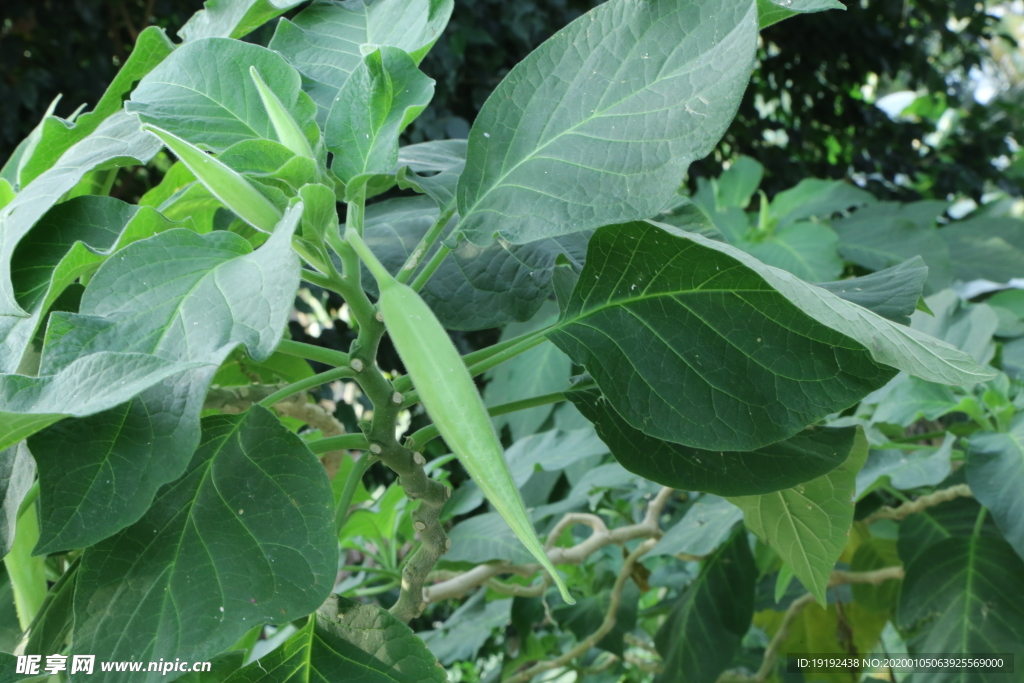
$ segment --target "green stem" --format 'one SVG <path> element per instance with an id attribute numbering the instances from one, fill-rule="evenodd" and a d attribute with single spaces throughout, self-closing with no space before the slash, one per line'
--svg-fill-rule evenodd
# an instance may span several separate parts
<path id="1" fill-rule="evenodd" d="M 317 386 L 339 379 L 353 376 L 354 372 L 349 366 L 330 370 L 286 386 L 262 400 L 259 404 L 265 407 L 270 407 L 288 397 Z"/>
<path id="2" fill-rule="evenodd" d="M 944 437 L 947 431 L 943 430 L 944 431 L 935 431 L 921 434 L 911 435 L 895 438 L 890 440 L 890 443 L 902 443 L 934 439 Z"/>
<path id="3" fill-rule="evenodd" d="M 19 511 L 14 540 L 4 562 L 13 592 L 20 627 L 23 631 L 28 628 L 45 600 L 48 588 L 46 577 L 44 556 L 33 557 L 32 552 L 39 539 L 39 530 L 36 505 L 23 503 L 23 510 Z"/>
<path id="4" fill-rule="evenodd" d="M 331 291 L 341 294 L 337 287 L 337 283 L 333 279 L 315 271 L 304 269 L 301 272 L 301 278 L 310 283 Z"/>
<path id="5" fill-rule="evenodd" d="M 362 237 L 364 225 L 365 204 L 366 186 L 364 185 L 355 198 L 347 203 L 346 223 L 346 227 L 354 229 Z"/>
<path id="6" fill-rule="evenodd" d="M 980 536 L 987 513 L 987 508 L 981 507 L 976 520 L 972 533 L 972 538 L 979 538 Z"/>
<path id="7" fill-rule="evenodd" d="M 357 589 L 353 591 L 352 595 L 359 597 L 369 597 L 393 590 L 399 586 L 400 581 L 391 581 L 389 583 L 374 587 Z"/>
<path id="8" fill-rule="evenodd" d="M 317 455 L 333 451 L 342 450 L 367 450 L 370 444 L 364 434 L 345 434 L 343 435 L 321 439 L 306 444 L 312 452 Z"/>
<path id="9" fill-rule="evenodd" d="M 442 212 L 437 220 L 426 233 L 417 246 L 410 255 L 395 278 L 402 283 L 406 283 L 415 271 L 424 255 L 427 254 L 442 233 L 447 224 L 455 213 L 455 206 Z"/>
<path id="10" fill-rule="evenodd" d="M 277 348 L 276 352 L 295 357 L 311 360 L 336 367 L 347 367 L 350 361 L 349 354 L 342 352 L 292 340 L 283 339 Z"/>
<path id="11" fill-rule="evenodd" d="M 348 226 L 345 233 L 345 239 L 358 255 L 360 259 L 364 262 L 375 278 L 380 286 L 394 279 L 392 275 L 373 253 L 363 240 L 359 232 Z"/>
<path id="12" fill-rule="evenodd" d="M 531 408 L 559 402 L 566 400 L 564 392 L 554 392 L 552 393 L 502 404 L 488 408 L 488 414 L 493 417 Z M 415 450 L 421 450 L 425 444 L 439 436 L 436 425 L 430 425 L 419 430 L 408 437 L 406 447 Z"/>
<path id="13" fill-rule="evenodd" d="M 354 462 L 354 466 L 349 475 L 336 507 L 335 521 L 336 535 L 340 534 L 349 516 L 349 511 L 354 495 L 363 476 L 376 459 L 366 454 Z"/>
<path id="14" fill-rule="evenodd" d="M 18 509 L 18 516 L 19 518 L 34 504 L 38 497 L 40 492 L 40 485 L 39 480 L 36 480 L 26 494 Z"/>
<path id="15" fill-rule="evenodd" d="M 106 196 L 110 194 L 120 167 L 115 167 L 108 170 L 98 194 Z"/>
<path id="16" fill-rule="evenodd" d="M 412 289 L 419 291 L 439 267 L 448 254 L 452 251 L 447 245 L 441 244 L 437 251 L 414 280 L 411 285 Z"/>

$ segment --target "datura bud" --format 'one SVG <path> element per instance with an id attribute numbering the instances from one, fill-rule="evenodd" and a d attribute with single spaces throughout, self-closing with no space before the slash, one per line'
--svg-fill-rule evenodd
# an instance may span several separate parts
<path id="1" fill-rule="evenodd" d="M 489 416 L 468 370 L 446 331 L 416 291 L 393 278 L 352 228 L 345 232 L 346 239 L 358 253 L 376 279 L 380 290 L 379 307 L 392 342 L 403 362 L 425 408 L 441 435 L 488 499 L 528 550 L 551 575 L 567 603 L 574 603 L 565 584 L 547 555 L 534 530 L 521 495 L 514 482 Z"/>

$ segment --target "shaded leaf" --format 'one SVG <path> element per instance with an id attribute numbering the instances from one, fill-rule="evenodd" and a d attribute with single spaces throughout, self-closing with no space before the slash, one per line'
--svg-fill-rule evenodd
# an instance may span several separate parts
<path id="1" fill-rule="evenodd" d="M 599 227 L 604 224 L 654 216 L 670 200 L 691 161 L 710 153 L 732 119 L 750 75 L 757 34 L 756 10 L 749 0 L 668 0 L 655 4 L 610 0 L 572 22 L 514 67 L 481 108 L 470 134 L 466 168 L 459 183 L 458 202 L 462 230 L 475 244 L 488 245 L 497 234 L 516 244 Z"/>
<path id="2" fill-rule="evenodd" d="M 75 597 L 75 652 L 96 654 L 98 659 L 143 661 L 174 658 L 187 650 L 195 660 L 208 659 L 227 648 L 257 623 L 286 623 L 320 607 L 333 585 L 337 569 L 337 545 L 334 537 L 333 500 L 328 479 L 316 457 L 266 409 L 256 405 L 242 415 L 204 418 L 202 443 L 181 479 L 163 487 L 142 520 L 120 533 L 87 549 L 82 557 Z M 99 680 L 161 681 L 161 674 L 95 674 Z"/>
<path id="3" fill-rule="evenodd" d="M 1024 269 L 1024 221 L 1008 217 L 985 217 L 953 222 L 939 230 L 939 234 L 946 242 L 953 260 L 953 273 L 955 278 L 965 281 L 984 279 L 1001 283 L 1019 277 Z"/>
<path id="4" fill-rule="evenodd" d="M 826 180 L 810 178 L 803 180 L 794 187 L 776 194 L 769 206 L 768 219 L 779 229 L 810 217 L 828 218 L 834 214 L 853 208 L 875 203 L 877 201 L 870 193 L 844 181 Z M 804 0 L 810 4 L 819 0 Z"/>
<path id="5" fill-rule="evenodd" d="M 745 533 L 738 533 L 702 564 L 700 575 L 688 586 L 655 636 L 655 644 L 664 661 L 664 671 L 655 678 L 657 683 L 685 680 L 695 683 L 714 683 L 722 672 L 729 667 L 753 616 L 755 583 L 757 572 Z"/>
<path id="6" fill-rule="evenodd" d="M 863 433 L 858 431 L 856 442 L 847 460 L 830 473 L 789 489 L 759 496 L 732 497 L 728 499 L 742 509 L 746 526 L 762 540 L 773 548 L 820 604 L 825 605 L 825 592 L 833 566 L 843 551 L 853 519 L 857 472 L 861 469 L 867 457 L 868 445 Z"/>
<path id="7" fill-rule="evenodd" d="M 709 494 L 700 497 L 686 512 L 681 520 L 666 530 L 665 534 L 648 554 L 648 557 L 685 553 L 699 557 L 709 555 L 729 537 L 735 524 L 743 519 L 743 511 L 728 500 Z"/>
<path id="8" fill-rule="evenodd" d="M 973 498 L 958 498 L 937 506 L 930 507 L 909 517 L 901 523 L 898 544 L 899 556 L 905 566 L 909 566 L 928 549 L 942 540 L 950 538 L 971 538 L 978 530 L 983 538 L 1002 538 L 990 514 L 986 515 L 981 530 L 974 529 L 982 508 Z"/>
<path id="9" fill-rule="evenodd" d="M 442 664 L 449 665 L 459 660 L 473 660 L 494 629 L 504 627 L 510 620 L 511 607 L 513 602 L 512 598 L 489 601 L 485 600 L 487 590 L 480 590 L 472 596 L 451 615 L 439 628 L 419 634 Z"/>
<path id="10" fill-rule="evenodd" d="M 827 473 L 846 460 L 853 445 L 855 429 L 807 429 L 786 440 L 751 451 L 713 451 L 698 449 L 649 436 L 629 425 L 596 388 L 568 391 L 567 396 L 586 418 L 594 423 L 598 434 L 611 450 L 617 461 L 630 471 L 663 485 L 684 490 L 695 490 L 724 495 L 749 495 L 778 491 Z"/>
<path id="11" fill-rule="evenodd" d="M 830 9 L 840 9 L 845 10 L 845 6 L 837 0 L 757 0 L 759 23 L 760 28 L 765 28 L 800 13 L 806 13 L 822 11 Z"/>
<path id="12" fill-rule="evenodd" d="M 920 257 L 915 257 L 900 264 L 863 276 L 832 282 L 819 283 L 819 286 L 848 301 L 868 309 L 882 317 L 904 325 L 908 325 L 920 299 L 929 270 Z"/>
<path id="13" fill-rule="evenodd" d="M 26 444 L 22 442 L 0 450 L 0 557 L 6 556 L 14 540 L 19 509 L 27 493 L 34 483 L 36 470 L 35 461 Z"/>
<path id="14" fill-rule="evenodd" d="M 1020 495 L 1024 487 L 1024 415 L 1019 414 L 1014 418 L 1007 433 L 985 432 L 976 433 L 968 439 L 969 449 L 966 469 L 968 482 L 975 498 L 990 511 L 1005 538 L 1024 559 L 1024 498 Z"/>
<path id="15" fill-rule="evenodd" d="M 186 43 L 204 38 L 216 37 L 239 38 L 296 5 L 301 4 L 301 0 L 206 0 L 204 9 L 195 13 L 177 33 Z"/>
<path id="16" fill-rule="evenodd" d="M 903 451 L 896 449 L 872 450 L 869 455 L 865 464 L 857 476 L 857 499 L 861 497 L 881 483 L 882 477 L 886 478 L 891 486 L 899 490 L 907 490 L 927 486 L 934 486 L 945 480 L 951 472 L 951 453 L 957 437 L 947 433 L 941 446 L 932 450 L 923 450 Z"/>
<path id="17" fill-rule="evenodd" d="M 788 271 L 800 278 L 812 282 L 824 282 L 833 280 L 841 275 L 843 268 L 843 263 L 836 250 L 838 239 L 831 227 L 811 222 L 797 222 L 779 228 L 761 239 L 748 239 L 736 245 L 766 264 Z"/>

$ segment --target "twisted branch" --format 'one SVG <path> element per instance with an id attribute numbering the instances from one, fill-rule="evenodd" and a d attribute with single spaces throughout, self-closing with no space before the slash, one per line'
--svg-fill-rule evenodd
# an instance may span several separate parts
<path id="1" fill-rule="evenodd" d="M 906 502 L 896 507 L 884 506 L 863 520 L 867 524 L 883 519 L 890 519 L 896 521 L 900 521 L 912 514 L 920 512 L 930 507 L 962 497 L 969 497 L 973 495 L 970 487 L 966 484 L 960 484 L 922 496 L 913 501 Z"/>
<path id="2" fill-rule="evenodd" d="M 580 564 L 596 551 L 609 544 L 622 545 L 634 539 L 660 539 L 663 534 L 658 523 L 662 510 L 673 492 L 671 488 L 663 487 L 651 501 L 641 522 L 609 530 L 601 518 L 593 514 L 573 513 L 565 515 L 554 527 L 548 537 L 546 548 L 548 557 L 555 564 Z M 531 576 L 542 570 L 539 564 L 513 565 L 506 563 L 480 565 L 469 571 L 453 574 L 447 573 L 439 574 L 446 579 L 424 590 L 425 602 L 435 602 L 464 596 L 480 586 L 486 584 L 502 592 L 520 596 L 540 596 L 546 589 L 545 583 L 529 586 L 513 586 L 496 581 L 495 577 L 502 574 L 515 574 L 523 576 Z M 564 530 L 575 524 L 584 524 L 593 528 L 593 533 L 585 540 L 570 548 L 552 547 Z"/>

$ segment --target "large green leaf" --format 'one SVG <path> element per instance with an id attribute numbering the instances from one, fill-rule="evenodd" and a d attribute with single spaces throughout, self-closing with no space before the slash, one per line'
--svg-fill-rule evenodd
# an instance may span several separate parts
<path id="1" fill-rule="evenodd" d="M 0 557 L 6 556 L 14 540 L 18 512 L 26 494 L 33 485 L 36 469 L 34 460 L 26 444 L 23 442 L 0 450 Z"/>
<path id="2" fill-rule="evenodd" d="M 74 360 L 54 373 L 44 371 L 38 378 L 19 375 L 0 375 L 0 449 L 4 449 L 69 416 L 86 416 L 113 408 L 152 386 L 182 372 L 199 368 L 202 364 L 164 359 L 144 353 L 130 352 L 101 351 Z"/>
<path id="3" fill-rule="evenodd" d="M 170 54 L 174 48 L 162 29 L 152 26 L 141 32 L 127 60 L 92 111 L 78 116 L 72 123 L 55 116 L 46 116 L 41 125 L 41 136 L 30 157 L 24 161 L 19 176 L 20 185 L 25 186 L 53 164 L 66 150 L 96 130 L 100 123 L 121 109 L 123 98 L 138 81 Z"/>
<path id="4" fill-rule="evenodd" d="M 883 202 L 861 208 L 851 216 L 834 223 L 833 227 L 839 236 L 839 253 L 846 259 L 871 270 L 881 270 L 917 256 L 923 258 L 928 267 L 928 286 L 932 293 L 948 287 L 952 280 L 952 262 L 948 245 L 934 226 L 935 218 L 945 210 L 946 202 L 919 202 L 908 204 Z"/>
<path id="5" fill-rule="evenodd" d="M 93 133 L 70 147 L 53 166 L 41 174 L 0 211 L 0 315 L 27 315 L 18 304 L 11 281 L 11 258 L 18 244 L 41 217 L 83 178 L 90 170 L 112 166 L 148 162 L 160 149 L 159 140 L 141 130 L 137 118 L 123 113 L 117 113 L 104 120 Z"/>
<path id="6" fill-rule="evenodd" d="M 723 546 L 703 563 L 700 574 L 687 588 L 654 638 L 655 644 L 664 661 L 664 671 L 655 679 L 657 683 L 672 683 L 685 680 L 689 683 L 714 683 L 722 672 L 730 666 L 753 617 L 755 585 L 757 570 L 745 533 L 737 533 L 730 542 Z"/>
<path id="7" fill-rule="evenodd" d="M 914 329 L 955 346 L 970 355 L 980 364 L 986 364 L 994 357 L 996 349 L 992 338 L 999 326 L 998 314 L 988 304 L 971 304 L 961 300 L 953 290 L 945 290 L 937 294 L 930 296 L 925 300 L 930 312 L 918 311 L 913 314 L 911 325 Z"/>
<path id="8" fill-rule="evenodd" d="M 777 552 L 797 577 L 823 606 L 826 601 L 825 592 L 833 566 L 843 551 L 853 519 L 857 474 L 867 458 L 868 444 L 862 432 L 858 432 L 857 440 L 847 460 L 830 473 L 789 489 L 758 496 L 730 497 L 730 501 L 743 509 L 746 526 Z"/>
<path id="9" fill-rule="evenodd" d="M 404 624 L 376 605 L 358 603 L 339 596 L 331 596 L 328 602 L 296 633 L 282 645 L 226 679 L 226 683 L 309 683 L 352 680 L 357 671 L 359 683 L 443 683 L 448 680 L 445 672 L 423 642 Z"/>
<path id="10" fill-rule="evenodd" d="M 834 214 L 853 208 L 875 203 L 875 199 L 870 193 L 847 182 L 809 178 L 803 180 L 795 186 L 777 194 L 768 207 L 768 221 L 773 227 L 782 228 L 810 217 L 828 218 Z M 806 0 L 813 3 L 817 0 Z"/>
<path id="11" fill-rule="evenodd" d="M 1014 653 L 1018 662 L 1024 654 L 1024 562 L 1006 541 L 973 535 L 968 538 L 947 538 L 928 548 L 908 566 L 900 593 L 896 619 L 898 626 L 912 636 L 906 640 L 910 654 L 946 653 L 950 656 L 983 656 L 998 653 Z M 1006 674 L 977 670 L 914 675 L 911 680 L 922 683 L 984 683 L 1008 680 Z"/>
<path id="12" fill-rule="evenodd" d="M 448 533 L 451 542 L 451 548 L 442 559 L 445 563 L 465 563 L 478 564 L 496 560 L 504 561 L 514 564 L 528 564 L 533 562 L 533 556 L 526 550 L 500 514 L 496 512 L 490 512 L 475 515 L 456 524 Z"/>
<path id="13" fill-rule="evenodd" d="M 161 488 L 151 507 L 136 524 L 84 551 L 75 594 L 75 652 L 94 654 L 101 660 L 155 661 L 160 658 L 172 660 L 187 651 L 194 660 L 208 659 L 229 647 L 256 624 L 282 624 L 314 611 L 327 598 L 335 581 L 338 559 L 331 488 L 322 466 L 298 437 L 285 428 L 270 411 L 257 405 L 242 415 L 204 418 L 202 444 L 180 479 Z M 92 674 L 100 681 L 159 681 L 160 673 L 97 673 Z"/>
<path id="14" fill-rule="evenodd" d="M 947 242 L 953 261 L 953 274 L 955 278 L 966 281 L 977 279 L 985 279 L 997 282 L 1005 282 L 1018 277 L 1024 272 L 1024 221 L 1009 217 L 990 217 L 986 216 L 952 223 L 939 230 L 939 235 Z"/>
<path id="15" fill-rule="evenodd" d="M 269 114 L 262 104 L 258 89 L 250 74 L 249 67 L 255 67 L 266 84 L 295 117 L 312 144 L 317 141 L 319 134 L 312 120 L 315 112 L 312 102 L 302 93 L 300 76 L 282 56 L 261 46 L 225 38 L 210 38 L 191 42 L 179 48 L 141 81 L 125 106 L 128 111 L 137 114 L 145 122 L 153 124 L 196 145 L 219 152 L 237 142 L 249 139 L 278 139 Z"/>
<path id="16" fill-rule="evenodd" d="M 485 329 L 532 318 L 552 292 L 551 278 L 556 256 L 564 253 L 577 264 L 582 264 L 589 233 L 579 233 L 518 245 L 500 242 L 481 248 L 464 240 L 443 262 L 420 292 L 446 328 L 460 330 Z M 439 214 L 436 203 L 425 197 L 391 199 L 371 205 L 366 210 L 364 233 L 366 242 L 390 272 L 397 273 Z M 370 277 L 363 277 L 363 285 L 376 296 L 376 282 Z"/>
<path id="17" fill-rule="evenodd" d="M 597 227 L 612 222 L 647 218 L 659 212 L 672 197 L 690 162 L 709 153 L 733 118 L 750 75 L 757 38 L 757 11 L 751 0 L 665 0 L 656 3 L 610 0 L 569 24 L 513 68 L 483 106 L 471 130 L 466 168 L 458 186 L 458 204 L 463 230 L 475 244 L 490 244 L 496 234 L 518 244 Z"/>
<path id="18" fill-rule="evenodd" d="M 901 451 L 897 449 L 872 450 L 869 455 L 865 464 L 857 476 L 857 499 L 877 486 L 887 481 L 894 489 L 905 490 L 937 485 L 946 479 L 951 471 L 951 455 L 956 438 L 948 432 L 941 446 L 931 450 Z"/>
<path id="19" fill-rule="evenodd" d="M 568 357 L 551 343 L 545 343 L 531 349 L 500 365 L 488 373 L 489 380 L 482 395 L 486 405 L 491 406 L 543 395 L 563 390 L 567 388 L 572 364 Z M 550 404 L 493 418 L 496 429 L 508 424 L 514 442 L 533 433 L 541 427 L 550 415 L 554 406 Z M 535 331 L 556 321 L 558 314 L 557 305 L 546 301 L 536 317 L 527 323 L 511 323 L 503 330 L 501 340 L 508 340 L 520 335 Z"/>
<path id="20" fill-rule="evenodd" d="M 398 136 L 428 105 L 433 95 L 434 81 L 420 71 L 411 57 L 398 48 L 380 47 L 367 55 L 341 88 L 327 120 L 325 131 L 326 146 L 334 154 L 331 170 L 348 188 L 350 194 L 364 185 L 373 174 L 391 172 L 398 161 Z"/>
<path id="21" fill-rule="evenodd" d="M 980 530 L 975 528 L 981 509 L 977 501 L 972 498 L 961 497 L 937 506 L 927 508 L 910 516 L 900 524 L 898 547 L 899 555 L 904 565 L 908 566 L 932 546 L 945 539 L 952 538 L 969 538 L 976 534 L 986 538 L 1002 538 L 991 516 L 986 514 Z"/>
<path id="22" fill-rule="evenodd" d="M 884 384 L 900 369 L 933 381 L 967 384 L 994 376 L 953 347 L 896 324 L 780 270 L 766 266 L 733 247 L 664 225 L 637 222 L 603 227 L 590 240 L 587 262 L 559 323 L 547 336 L 593 376 L 611 406 L 635 428 L 650 436 L 708 450 L 751 450 L 791 437 L 807 425 L 843 409 Z"/>
<path id="23" fill-rule="evenodd" d="M 743 517 L 742 510 L 727 500 L 714 495 L 702 495 L 686 512 L 681 520 L 669 528 L 647 556 L 672 555 L 683 553 L 698 556 L 710 555 L 729 537 L 733 528 Z"/>
<path id="24" fill-rule="evenodd" d="M 827 226 L 816 223 L 804 221 L 794 223 L 778 229 L 760 239 L 747 239 L 737 245 L 766 264 L 788 271 L 800 278 L 812 282 L 821 282 L 830 281 L 840 276 L 843 270 L 843 263 L 836 250 L 838 239 L 833 230 Z"/>
<path id="25" fill-rule="evenodd" d="M 209 37 L 240 38 L 270 20 L 302 2 L 302 0 L 206 0 L 204 9 L 195 13 L 177 33 L 185 43 Z"/>
<path id="26" fill-rule="evenodd" d="M 418 64 L 443 32 L 454 6 L 453 0 L 317 0 L 291 20 L 280 20 L 269 47 L 284 55 L 302 74 L 304 88 L 319 107 L 318 120 L 324 121 L 338 95 L 339 90 L 362 62 L 364 45 L 395 47 L 409 53 Z"/>
<path id="27" fill-rule="evenodd" d="M 267 243 L 256 252 L 238 235 L 221 230 L 204 236 L 185 230 L 171 230 L 128 246 L 98 270 L 86 290 L 78 314 L 52 314 L 41 365 L 44 372 L 60 368 L 79 355 L 86 361 L 100 352 L 141 353 L 154 361 L 192 362 L 199 366 L 124 402 L 138 391 L 123 397 L 116 408 L 81 420 L 70 420 L 33 437 L 31 446 L 39 464 L 41 485 L 41 551 L 87 546 L 136 521 L 145 511 L 158 487 L 180 476 L 199 441 L 199 417 L 207 387 L 216 369 L 240 343 L 257 362 L 269 357 L 281 339 L 299 281 L 299 262 L 289 244 L 301 213 L 301 206 L 291 208 Z M 72 448 L 76 458 L 66 458 Z"/>
<path id="28" fill-rule="evenodd" d="M 1024 414 L 1017 414 L 1007 433 L 982 432 L 970 436 L 966 470 L 967 479 L 975 498 L 991 512 L 1004 536 L 1020 556 L 1024 557 L 1024 459 Z"/>
<path id="29" fill-rule="evenodd" d="M 697 449 L 646 435 L 619 416 L 596 388 L 568 391 L 568 397 L 586 418 L 594 423 L 600 437 L 610 448 L 617 461 L 630 471 L 660 484 L 683 490 L 693 490 L 725 495 L 755 495 L 785 489 L 827 473 L 846 460 L 854 443 L 855 428 L 830 429 L 814 428 L 805 430 L 788 439 L 751 451 L 713 451 Z"/>
<path id="30" fill-rule="evenodd" d="M 0 371 L 14 372 L 48 309 L 62 292 L 77 279 L 94 271 L 110 254 L 132 242 L 145 238 L 175 226 L 152 208 L 134 206 L 110 197 L 86 195 L 59 204 L 49 211 L 17 246 L 12 257 L 11 277 L 17 304 L 31 316 L 0 315 Z"/>

